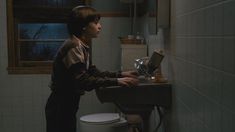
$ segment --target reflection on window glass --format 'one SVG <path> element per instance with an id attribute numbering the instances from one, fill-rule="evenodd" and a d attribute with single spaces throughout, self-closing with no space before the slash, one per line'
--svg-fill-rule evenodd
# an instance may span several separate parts
<path id="1" fill-rule="evenodd" d="M 36 39 L 66 39 L 68 36 L 66 24 L 62 23 L 35 23 L 37 24 L 31 23 L 23 23 L 25 24 L 20 24 L 18 25 L 19 29 L 19 39 L 31 39 L 35 40 Z"/>
<path id="2" fill-rule="evenodd" d="M 24 44 L 21 44 L 20 47 L 20 60 L 25 61 L 48 61 L 53 60 L 54 57 L 58 49 L 63 42 L 24 42 Z"/>
<path id="3" fill-rule="evenodd" d="M 66 24 L 62 23 L 23 23 L 25 24 L 20 24 L 18 25 L 19 29 L 19 40 L 18 40 L 20 45 L 19 48 L 20 57 L 19 57 L 21 61 L 48 61 L 53 60 L 54 55 L 55 57 L 56 52 L 65 39 L 67 39 L 69 35 L 68 36 Z"/>

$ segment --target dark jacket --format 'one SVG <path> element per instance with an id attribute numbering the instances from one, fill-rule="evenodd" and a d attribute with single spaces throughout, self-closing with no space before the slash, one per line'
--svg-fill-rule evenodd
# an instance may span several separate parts
<path id="1" fill-rule="evenodd" d="M 89 53 L 90 47 L 85 44 L 77 38 L 75 36 L 70 39 L 66 40 L 62 46 L 57 53 L 53 65 L 53 70 L 51 79 L 51 83 L 50 88 L 51 86 L 52 91 L 73 92 L 75 92 L 79 94 L 84 94 L 84 91 L 89 91 L 96 88 L 117 85 L 117 77 L 121 76 L 119 72 L 110 72 L 106 71 L 102 72 L 99 70 L 93 65 L 91 65 L 90 57 Z"/>

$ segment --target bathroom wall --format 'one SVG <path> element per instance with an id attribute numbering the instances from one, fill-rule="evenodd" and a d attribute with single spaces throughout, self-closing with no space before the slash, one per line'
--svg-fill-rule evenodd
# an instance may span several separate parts
<path id="1" fill-rule="evenodd" d="M 44 109 L 46 101 L 50 93 L 48 86 L 50 79 L 50 75 L 8 75 L 7 71 L 6 69 L 8 65 L 7 40 L 6 4 L 6 0 L 1 0 L 0 3 L 0 132 L 45 132 L 45 122 Z M 99 38 L 93 40 L 93 61 L 97 66 L 99 68 L 103 70 L 119 70 L 120 66 L 119 49 L 119 41 L 117 37 L 121 35 L 126 35 L 129 33 L 130 21 L 128 17 L 105 17 L 101 19 L 101 23 L 103 28 Z M 90 113 L 105 112 L 111 112 L 116 110 L 112 104 L 102 104 L 98 101 L 96 97 L 95 92 L 90 92 L 82 97 L 81 102 L 80 109 L 77 116 L 78 118 L 82 115 Z M 118 10 L 115 6 L 109 3 L 110 5 L 115 7 L 114 12 Z M 105 10 L 111 12 L 111 10 Z"/>
<path id="2" fill-rule="evenodd" d="M 235 0 L 171 0 L 171 38 L 170 36 L 171 42 L 167 45 L 167 49 L 169 56 L 169 67 L 170 79 L 173 85 L 173 103 L 171 117 L 171 128 L 170 132 L 235 132 L 235 126 L 234 124 L 235 120 L 235 95 L 234 97 L 235 89 L 235 17 Z"/>
<path id="3" fill-rule="evenodd" d="M 235 91 L 234 87 L 235 83 L 235 24 L 235 0 L 171 0 L 171 14 L 170 43 L 166 36 L 165 50 L 167 57 L 163 64 L 163 69 L 167 72 L 164 72 L 173 86 L 173 103 L 170 117 L 169 132 L 234 132 L 235 128 L 234 124 L 235 120 L 235 110 L 234 95 Z M 0 3 L 0 132 L 41 132 L 45 131 L 45 125 L 44 108 L 46 100 L 50 92 L 47 85 L 50 79 L 50 75 L 8 75 L 6 70 L 8 61 L 7 47 L 6 12 L 6 1 L 1 0 Z M 93 40 L 93 61 L 100 69 L 117 70 L 120 68 L 119 47 L 120 46 L 117 37 L 125 35 L 129 33 L 130 19 L 126 17 L 106 17 L 101 20 L 103 28 L 99 38 Z M 82 97 L 78 117 L 87 113 L 113 111 L 115 110 L 114 106 L 110 104 L 100 104 L 96 97 L 94 91 Z M 143 32 L 146 32 L 146 23 Z M 107 12 L 111 9 L 103 9 Z"/>

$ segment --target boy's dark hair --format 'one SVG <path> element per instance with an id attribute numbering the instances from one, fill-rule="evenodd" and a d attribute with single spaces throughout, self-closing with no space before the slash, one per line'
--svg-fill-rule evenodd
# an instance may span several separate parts
<path id="1" fill-rule="evenodd" d="M 85 27 L 91 22 L 99 21 L 100 17 L 100 16 L 96 11 L 94 8 L 87 6 L 78 6 L 73 8 L 69 16 L 67 24 L 68 32 L 70 35 L 70 36 L 74 35 L 78 37 L 79 36 L 81 36 L 84 29 L 84 27 Z"/>

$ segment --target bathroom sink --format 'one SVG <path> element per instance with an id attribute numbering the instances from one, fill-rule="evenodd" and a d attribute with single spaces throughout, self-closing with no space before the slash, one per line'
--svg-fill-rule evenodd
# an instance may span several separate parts
<path id="1" fill-rule="evenodd" d="M 152 109 L 154 105 L 155 106 L 170 107 L 171 105 L 171 84 L 167 83 L 155 83 L 148 81 L 150 82 L 141 82 L 138 86 L 130 87 L 125 87 L 117 86 L 107 87 L 96 90 L 96 93 L 99 100 L 103 103 L 107 102 L 108 103 L 113 103 L 117 105 L 122 110 L 128 110 L 133 109 L 138 111 L 138 109 Z"/>
<path id="2" fill-rule="evenodd" d="M 96 90 L 96 94 L 99 100 L 103 103 L 113 103 L 119 108 L 121 112 L 128 115 L 135 114 L 140 115 L 143 121 L 143 132 L 149 132 L 149 121 L 151 112 L 154 108 L 156 106 L 160 106 L 166 108 L 170 108 L 171 104 L 171 84 L 167 83 L 154 83 L 150 81 L 142 80 L 141 80 L 139 85 L 134 87 L 126 87 L 116 86 L 101 88 Z"/>

